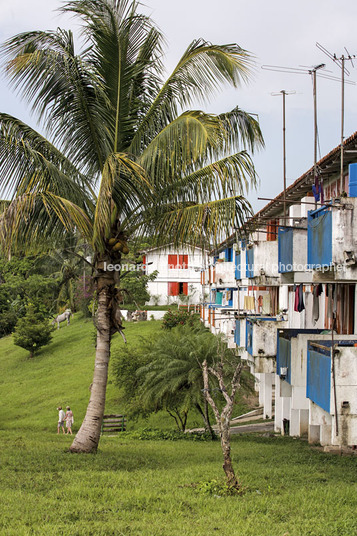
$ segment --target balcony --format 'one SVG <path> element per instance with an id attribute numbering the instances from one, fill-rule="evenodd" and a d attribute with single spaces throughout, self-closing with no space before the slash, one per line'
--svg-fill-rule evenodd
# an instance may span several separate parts
<path id="1" fill-rule="evenodd" d="M 306 229 L 285 228 L 281 227 L 278 232 L 278 270 L 287 280 L 287 276 L 292 275 L 291 282 L 296 282 L 294 276 L 296 272 L 304 273 L 306 272 L 307 258 L 307 233 Z M 307 220 L 299 221 L 299 225 L 304 225 Z M 285 281 L 290 283 L 290 280 Z"/>
<path id="2" fill-rule="evenodd" d="M 256 284 L 263 284 L 261 285 L 270 284 L 278 284 L 279 273 L 278 272 L 278 240 L 273 241 L 257 241 L 252 244 L 247 246 L 246 253 L 246 267 L 245 274 L 247 279 L 254 279 Z"/>
<path id="3" fill-rule="evenodd" d="M 282 321 L 272 317 L 247 317 L 246 322 L 245 347 L 248 354 L 247 358 L 254 363 L 254 373 L 274 373 L 276 365 L 277 343 L 277 330 L 286 326 L 286 321 Z"/>
<path id="4" fill-rule="evenodd" d="M 217 288 L 236 288 L 235 270 L 236 268 L 235 262 L 228 262 L 223 260 L 223 262 L 217 261 L 215 267 L 215 271 L 214 282 Z"/>
<path id="5" fill-rule="evenodd" d="M 357 225 L 357 198 L 342 198 L 335 201 L 333 205 L 328 205 L 308 213 L 307 258 L 307 263 L 310 269 L 314 270 L 314 280 L 357 280 L 357 245 L 353 235 L 353 231 Z"/>
<path id="6" fill-rule="evenodd" d="M 334 376 L 332 371 L 331 340 L 325 340 L 309 341 L 307 355 L 307 381 L 306 396 L 312 401 L 310 416 L 310 425 L 322 444 L 328 444 L 344 446 L 351 446 L 357 444 L 357 399 L 356 395 L 357 387 L 357 339 L 335 341 Z M 334 391 L 336 391 L 336 402 L 335 404 Z M 317 438 L 309 438 L 313 440 Z"/>

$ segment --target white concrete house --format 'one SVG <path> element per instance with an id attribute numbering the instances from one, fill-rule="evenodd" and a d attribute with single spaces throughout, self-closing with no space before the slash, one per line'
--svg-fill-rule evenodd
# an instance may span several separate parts
<path id="1" fill-rule="evenodd" d="M 149 249 L 143 252 L 143 263 L 146 274 L 149 275 L 155 271 L 159 271 L 156 279 L 148 284 L 148 290 L 151 296 L 149 304 L 153 305 L 165 305 L 173 303 L 197 304 L 202 301 L 201 272 L 204 266 L 204 255 L 199 247 L 192 247 L 188 245 L 178 248 L 171 244 L 163 246 Z"/>

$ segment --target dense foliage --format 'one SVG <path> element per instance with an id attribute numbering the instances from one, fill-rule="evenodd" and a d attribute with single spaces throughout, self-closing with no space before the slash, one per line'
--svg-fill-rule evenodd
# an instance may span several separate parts
<path id="1" fill-rule="evenodd" d="M 192 328 L 198 321 L 198 317 L 191 312 L 184 310 L 180 309 L 176 310 L 170 310 L 163 316 L 162 329 L 170 330 L 175 327 L 181 325 L 188 325 Z"/>
<path id="2" fill-rule="evenodd" d="M 55 314 L 60 280 L 56 275 L 43 275 L 41 272 L 41 257 L 14 257 L 9 261 L 0 258 L 0 337 L 10 334 L 13 330 L 16 324 L 17 320 L 25 315 L 27 308 L 30 304 L 33 310 L 48 318 Z"/>
<path id="3" fill-rule="evenodd" d="M 193 327 L 186 325 L 180 325 L 167 332 L 162 332 L 154 339 L 143 339 L 139 345 L 125 348 L 124 352 L 114 352 L 113 359 L 113 369 L 117 384 L 121 391 L 121 397 L 125 402 L 127 410 L 131 416 L 140 415 L 144 416 L 165 409 L 175 421 L 178 429 L 184 432 L 189 412 L 194 411 L 202 417 L 204 427 L 210 430 L 209 417 L 204 407 L 202 365 L 204 360 L 211 364 L 215 362 L 222 348 L 227 346 L 221 338 L 213 335 L 199 323 Z M 242 382 L 245 393 L 252 388 L 250 373 L 246 372 Z M 216 383 L 212 379 L 212 384 L 218 397 L 221 398 Z M 224 350 L 233 360 L 234 356 L 232 350 Z M 228 365 L 227 370 L 228 377 L 231 371 Z"/>

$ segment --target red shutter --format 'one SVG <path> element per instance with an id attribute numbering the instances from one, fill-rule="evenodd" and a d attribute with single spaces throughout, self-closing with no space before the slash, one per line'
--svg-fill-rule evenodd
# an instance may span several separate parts
<path id="1" fill-rule="evenodd" d="M 179 283 L 177 282 L 169 282 L 168 285 L 168 295 L 171 296 L 178 296 L 179 294 Z"/>
<path id="2" fill-rule="evenodd" d="M 182 269 L 187 269 L 188 267 L 188 255 L 179 255 L 179 268 Z"/>
<path id="3" fill-rule="evenodd" d="M 175 254 L 169 254 L 168 257 L 168 265 L 169 269 L 173 269 L 176 268 L 177 264 L 177 255 Z"/>
<path id="4" fill-rule="evenodd" d="M 145 273 L 146 271 L 146 267 L 147 269 L 146 262 L 147 264 L 146 256 L 147 255 L 143 255 L 142 265 L 142 269 Z"/>
<path id="5" fill-rule="evenodd" d="M 277 221 L 276 219 L 274 220 L 270 220 L 267 226 L 267 241 L 275 241 L 277 238 Z"/>
<path id="6" fill-rule="evenodd" d="M 187 296 L 188 294 L 188 284 L 189 283 L 185 282 L 183 284 L 183 294 Z"/>

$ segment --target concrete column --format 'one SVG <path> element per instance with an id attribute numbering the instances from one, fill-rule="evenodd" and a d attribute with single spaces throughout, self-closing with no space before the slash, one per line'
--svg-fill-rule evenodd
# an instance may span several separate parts
<path id="1" fill-rule="evenodd" d="M 292 436 L 296 437 L 300 437 L 300 411 L 296 409 L 291 409 L 290 414 L 290 431 L 289 435 Z"/>
<path id="2" fill-rule="evenodd" d="M 308 442 L 311 443 L 320 443 L 320 425 L 314 425 L 310 424 L 309 426 L 308 435 Z"/>
<path id="3" fill-rule="evenodd" d="M 289 307 L 289 290 L 288 285 L 281 285 L 279 291 L 279 309 L 288 309 Z"/>
<path id="4" fill-rule="evenodd" d="M 275 408 L 274 427 L 274 431 L 277 432 L 281 432 L 282 424 L 282 399 L 280 395 L 280 383 L 281 381 L 279 376 L 275 374 Z"/>
<path id="5" fill-rule="evenodd" d="M 264 374 L 258 373 L 256 375 L 258 380 L 259 398 L 259 406 L 264 406 L 265 395 L 264 394 L 265 391 Z"/>
<path id="6" fill-rule="evenodd" d="M 271 373 L 266 373 L 261 376 L 263 376 L 264 390 L 264 399 L 263 403 L 264 409 L 264 413 L 263 414 L 265 419 L 268 418 L 268 419 L 272 418 L 272 408 L 273 378 L 274 375 Z"/>
<path id="7" fill-rule="evenodd" d="M 289 397 L 283 397 L 282 400 L 282 434 L 285 435 L 284 431 L 283 422 L 284 424 L 284 419 L 288 420 L 290 423 L 291 419 L 291 398 Z"/>
<path id="8" fill-rule="evenodd" d="M 323 424 L 324 425 L 320 425 L 320 444 L 323 446 L 330 445 L 332 444 L 331 431 L 331 425 Z"/>
<path id="9" fill-rule="evenodd" d="M 355 306 L 354 323 L 354 333 L 357 334 L 357 285 L 355 285 Z"/>
<path id="10" fill-rule="evenodd" d="M 308 410 L 303 409 L 299 410 L 300 415 L 299 420 L 300 418 L 300 437 L 306 437 L 308 436 L 309 416 L 309 410 Z"/>

